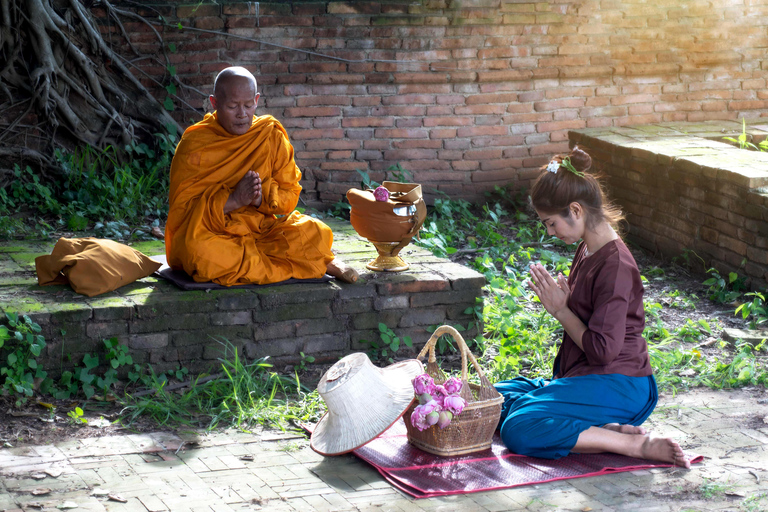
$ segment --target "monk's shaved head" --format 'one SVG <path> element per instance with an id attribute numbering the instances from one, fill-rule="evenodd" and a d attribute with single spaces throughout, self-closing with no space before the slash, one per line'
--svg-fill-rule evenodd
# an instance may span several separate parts
<path id="1" fill-rule="evenodd" d="M 242 79 L 248 80 L 252 83 L 253 91 L 251 96 L 255 96 L 257 89 L 257 83 L 255 78 L 252 73 L 243 67 L 237 66 L 234 66 L 223 69 L 217 76 L 214 83 L 214 96 L 221 101 L 227 97 L 228 90 L 233 83 Z"/>

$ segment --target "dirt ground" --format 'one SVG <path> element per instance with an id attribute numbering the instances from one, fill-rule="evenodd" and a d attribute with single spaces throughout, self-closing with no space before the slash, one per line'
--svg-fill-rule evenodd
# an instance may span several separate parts
<path id="1" fill-rule="evenodd" d="M 128 426 L 124 426 L 120 421 L 123 405 L 116 402 L 101 402 L 92 400 L 87 402 L 63 401 L 53 401 L 51 409 L 40 402 L 50 402 L 49 398 L 30 401 L 20 409 L 15 408 L 11 399 L 0 396 L 0 446 L 16 446 L 20 444 L 46 445 L 68 439 L 106 436 L 155 431 L 161 428 L 150 419 L 139 418 Z M 735 305 L 717 304 L 706 298 L 706 287 L 701 284 L 708 277 L 700 274 L 692 275 L 681 267 L 664 263 L 638 250 L 632 249 L 642 273 L 649 279 L 646 285 L 646 300 L 663 304 L 662 317 L 669 330 L 683 325 L 688 319 L 694 320 L 705 319 L 713 326 L 713 336 L 707 335 L 697 342 L 705 357 L 722 353 L 717 340 L 721 339 L 722 329 L 728 327 L 745 328 L 746 322 L 734 314 Z M 327 367 L 327 365 L 309 365 L 302 376 L 302 381 L 309 384 L 317 382 Z M 67 417 L 68 412 L 79 406 L 85 411 L 84 418 L 95 426 L 91 426 Z M 680 291 L 686 299 L 671 297 L 675 291 Z M 744 422 L 754 420 L 745 415 Z M 162 430 L 173 430 L 163 425 Z M 755 393 L 765 393 L 762 388 Z"/>

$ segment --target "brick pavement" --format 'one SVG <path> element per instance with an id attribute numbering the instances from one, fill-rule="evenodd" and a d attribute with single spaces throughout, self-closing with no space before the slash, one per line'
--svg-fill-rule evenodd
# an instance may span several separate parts
<path id="1" fill-rule="evenodd" d="M 0 449 L 0 511 L 51 510 L 66 507 L 86 511 L 128 511 L 137 512 L 258 510 L 281 511 L 509 511 L 679 511 L 690 510 L 768 511 L 768 391 L 761 389 L 730 391 L 697 390 L 663 398 L 648 424 L 654 432 L 677 437 L 686 449 L 705 455 L 705 461 L 691 469 L 653 469 L 450 497 L 415 500 L 394 489 L 370 466 L 350 455 L 328 458 L 316 455 L 301 436 L 265 430 L 250 434 L 235 431 L 179 434 L 160 432 L 66 441 L 53 446 L 22 446 Z M 35 496 L 33 490 L 47 488 L 51 493 Z M 32 477 L 49 469 L 56 476 Z M 119 495 L 126 503 L 110 500 L 108 495 Z"/>

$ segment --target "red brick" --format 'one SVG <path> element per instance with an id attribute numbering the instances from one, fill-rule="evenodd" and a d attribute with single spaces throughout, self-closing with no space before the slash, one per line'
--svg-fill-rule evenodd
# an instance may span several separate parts
<path id="1" fill-rule="evenodd" d="M 205 30 L 221 30 L 224 26 L 224 22 L 221 18 L 217 17 L 196 17 L 194 20 L 194 27 Z"/>
<path id="2" fill-rule="evenodd" d="M 480 82 L 509 81 L 526 80 L 532 79 L 534 73 L 530 70 L 506 70 L 504 71 L 481 71 L 477 73 L 477 77 Z"/>
<path id="3" fill-rule="evenodd" d="M 339 139 L 344 137 L 344 131 L 341 129 L 328 130 L 328 129 L 313 129 L 308 130 L 294 130 L 291 134 L 291 139 L 302 140 L 319 138 L 328 139 L 337 138 Z"/>
<path id="4" fill-rule="evenodd" d="M 467 127 L 458 128 L 457 133 L 457 137 L 493 136 L 494 135 L 509 135 L 509 128 L 506 126 L 469 126 Z"/>
<path id="5" fill-rule="evenodd" d="M 411 148 L 413 149 L 395 150 L 389 150 L 384 152 L 384 158 L 387 160 L 403 161 L 404 160 L 413 160 L 432 159 L 437 158 L 437 153 L 435 150 L 425 149 L 419 149 Z"/>
<path id="6" fill-rule="evenodd" d="M 508 93 L 480 94 L 471 95 L 466 98 L 466 104 L 469 105 L 492 104 L 496 103 L 507 104 L 518 100 L 518 93 Z"/>
<path id="7" fill-rule="evenodd" d="M 566 129 L 578 129 L 583 128 L 587 125 L 583 119 L 577 119 L 575 120 L 563 121 L 547 123 L 548 122 L 540 123 L 537 128 L 539 132 L 544 132 L 561 130 Z"/>
<path id="8" fill-rule="evenodd" d="M 257 17 L 253 16 L 231 16 L 226 19 L 225 27 L 230 28 L 254 28 L 256 25 Z"/>
<path id="9" fill-rule="evenodd" d="M 728 102 L 728 110 L 755 110 L 768 108 L 768 101 L 758 100 L 749 100 L 747 101 L 732 101 Z"/>
<path id="10" fill-rule="evenodd" d="M 457 136 L 457 129 L 453 128 L 441 128 L 437 129 L 429 129 L 429 137 L 432 139 L 451 139 Z"/>
<path id="11" fill-rule="evenodd" d="M 442 140 L 420 139 L 406 139 L 406 140 L 393 141 L 393 146 L 398 149 L 421 148 L 439 149 L 442 148 Z"/>
<path id="12" fill-rule="evenodd" d="M 428 134 L 428 131 L 424 129 L 382 129 L 384 128 L 374 130 L 374 136 L 377 138 L 389 139 L 404 138 L 427 138 Z"/>
<path id="13" fill-rule="evenodd" d="M 462 106 L 454 107 L 455 114 L 460 115 L 478 115 L 501 114 L 506 113 L 506 105 L 502 104 L 497 105 L 484 105 Z"/>
<path id="14" fill-rule="evenodd" d="M 466 126 L 471 125 L 475 122 L 472 118 L 468 117 L 451 116 L 453 117 L 428 117 L 423 120 L 423 124 L 425 127 L 444 126 Z"/>
<path id="15" fill-rule="evenodd" d="M 217 16 L 221 15 L 221 8 L 220 4 L 206 3 L 207 4 L 199 3 L 198 4 L 182 5 L 178 5 L 176 8 L 176 16 L 179 18 L 193 18 Z"/>
<path id="16" fill-rule="evenodd" d="M 381 11 L 381 2 L 350 1 L 346 2 L 332 2 L 328 2 L 327 11 L 328 14 L 379 14 Z"/>
<path id="17" fill-rule="evenodd" d="M 426 113 L 426 107 L 422 106 L 391 106 L 387 107 L 372 107 L 369 113 L 373 116 L 424 116 Z"/>
<path id="18" fill-rule="evenodd" d="M 389 127 L 394 126 L 395 122 L 393 117 L 359 117 L 355 118 L 346 118 L 342 120 L 342 125 L 344 128 L 367 127 Z"/>
<path id="19" fill-rule="evenodd" d="M 570 99 L 553 100 L 534 102 L 534 109 L 538 112 L 549 111 L 558 109 L 575 108 L 583 107 L 585 103 L 585 98 L 568 98 Z"/>

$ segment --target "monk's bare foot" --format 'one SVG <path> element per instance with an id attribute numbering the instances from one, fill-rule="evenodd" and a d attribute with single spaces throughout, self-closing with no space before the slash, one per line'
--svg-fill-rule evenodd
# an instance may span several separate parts
<path id="1" fill-rule="evenodd" d="M 340 259 L 336 258 L 327 265 L 327 273 L 346 283 L 355 283 L 358 279 L 359 276 L 357 271 L 353 268 L 347 265 Z"/>
<path id="2" fill-rule="evenodd" d="M 643 443 L 641 448 L 642 458 L 669 462 L 681 467 L 690 468 L 690 461 L 678 443 L 669 438 L 652 438 L 648 437 Z"/>
<path id="3" fill-rule="evenodd" d="M 647 435 L 647 430 L 643 427 L 623 424 L 613 423 L 602 425 L 602 428 L 626 434 L 641 435 Z"/>

